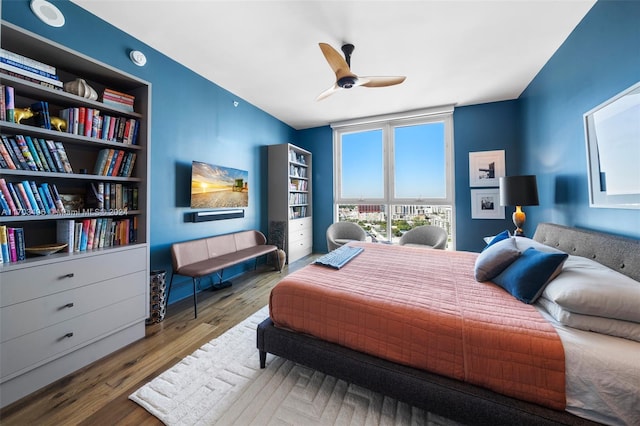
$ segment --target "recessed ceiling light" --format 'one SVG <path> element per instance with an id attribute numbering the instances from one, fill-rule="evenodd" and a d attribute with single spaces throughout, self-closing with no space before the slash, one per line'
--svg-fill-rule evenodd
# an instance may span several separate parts
<path id="1" fill-rule="evenodd" d="M 55 27 L 62 27 L 65 23 L 65 17 L 57 7 L 51 3 L 45 0 L 31 0 L 30 7 L 34 14 L 41 20 L 48 25 Z"/>
<path id="2" fill-rule="evenodd" d="M 129 56 L 130 56 L 131 61 L 136 65 L 140 66 L 144 66 L 145 65 L 147 61 L 146 57 L 142 52 L 135 50 L 131 51 Z"/>

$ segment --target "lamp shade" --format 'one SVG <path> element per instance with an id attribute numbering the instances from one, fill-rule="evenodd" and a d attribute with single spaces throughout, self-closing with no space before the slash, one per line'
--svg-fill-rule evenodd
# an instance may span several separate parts
<path id="1" fill-rule="evenodd" d="M 524 175 L 522 176 L 516 176 L 500 177 L 499 181 L 500 193 L 500 204 L 503 206 L 516 206 L 539 205 L 536 175 Z"/>

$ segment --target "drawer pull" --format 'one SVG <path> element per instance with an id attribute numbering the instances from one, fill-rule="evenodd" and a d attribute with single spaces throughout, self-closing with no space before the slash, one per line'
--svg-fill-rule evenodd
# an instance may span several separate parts
<path id="1" fill-rule="evenodd" d="M 74 277 L 74 273 L 68 273 L 68 274 L 61 276 L 60 279 L 68 278 L 72 278 Z"/>
<path id="2" fill-rule="evenodd" d="M 71 302 L 69 303 L 68 303 L 60 307 L 60 311 L 62 309 L 70 308 L 74 306 L 74 304 L 75 303 Z"/>
<path id="3" fill-rule="evenodd" d="M 74 333 L 72 332 L 68 332 L 70 333 L 66 333 L 63 337 L 64 338 L 69 338 L 73 337 Z"/>

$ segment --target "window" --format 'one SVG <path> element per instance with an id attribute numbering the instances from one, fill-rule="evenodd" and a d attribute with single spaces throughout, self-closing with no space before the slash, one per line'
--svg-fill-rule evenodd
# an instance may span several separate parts
<path id="1" fill-rule="evenodd" d="M 454 222 L 452 108 L 422 111 L 409 117 L 395 115 L 334 124 L 334 208 L 336 221 L 354 221 L 364 228 L 372 241 L 396 242 L 404 232 L 417 226 L 428 224 L 444 227 L 453 242 Z"/>

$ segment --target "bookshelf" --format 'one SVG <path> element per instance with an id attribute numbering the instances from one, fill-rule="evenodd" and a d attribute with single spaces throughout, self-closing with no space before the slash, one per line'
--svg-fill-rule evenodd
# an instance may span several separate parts
<path id="1" fill-rule="evenodd" d="M 284 249 L 287 254 L 287 262 L 292 262 L 311 253 L 313 248 L 312 195 L 312 156 L 310 152 L 291 144 L 268 145 L 268 181 L 269 185 L 268 202 L 268 214 L 270 226 L 274 222 L 284 224 L 283 243 Z"/>
<path id="2" fill-rule="evenodd" d="M 13 87 L 16 107 L 24 108 L 41 101 L 47 102 L 50 117 L 59 117 L 62 111 L 71 108 L 98 111 L 100 116 L 117 118 L 118 123 L 134 123 L 137 128 L 135 141 L 104 137 L 99 133 L 77 134 L 39 127 L 32 121 L 12 122 L 0 120 L 0 132 L 5 138 L 28 137 L 33 141 L 53 141 L 63 146 L 72 170 L 0 168 L 0 179 L 13 184 L 33 182 L 37 191 L 44 184 L 55 187 L 66 203 L 65 212 L 45 208 L 37 215 L 25 209 L 0 216 L 0 226 L 21 230 L 26 248 L 59 242 L 61 224 L 87 223 L 103 229 L 100 235 L 95 227 L 96 247 L 65 249 L 47 256 L 31 256 L 26 252 L 26 259 L 0 264 L 0 403 L 3 407 L 70 373 L 128 344 L 145 336 L 145 322 L 149 307 L 149 157 L 150 84 L 135 77 L 2 20 L 0 37 L 2 48 L 55 67 L 60 80 L 66 82 L 82 78 L 101 95 L 107 88 L 120 92 L 135 100 L 133 107 L 88 99 L 12 75 L 0 74 L 0 84 Z M 134 159 L 129 172 L 96 173 L 99 155 L 106 150 L 112 150 Z M 100 204 L 89 196 L 93 187 L 103 191 Z"/>

